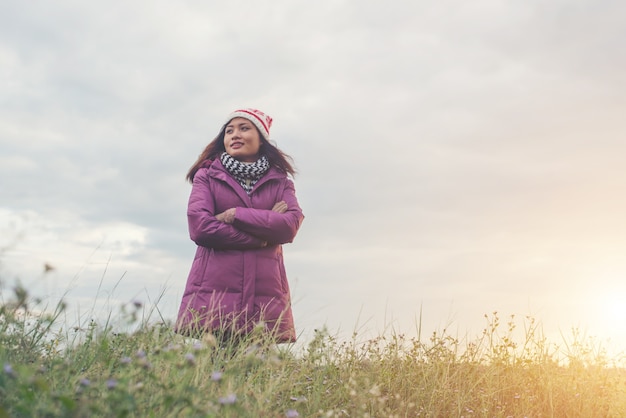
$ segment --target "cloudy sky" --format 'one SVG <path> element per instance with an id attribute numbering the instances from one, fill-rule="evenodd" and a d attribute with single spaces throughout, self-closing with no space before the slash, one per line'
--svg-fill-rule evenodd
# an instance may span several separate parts
<path id="1" fill-rule="evenodd" d="M 0 23 L 0 276 L 7 285 L 18 279 L 47 300 L 64 296 L 73 307 L 71 322 L 91 315 L 95 305 L 115 306 L 133 299 L 156 303 L 164 317 L 174 319 L 195 248 L 188 236 L 185 211 L 190 188 L 183 177 L 203 147 L 215 136 L 227 113 L 238 107 L 257 107 L 274 117 L 272 136 L 279 147 L 294 157 L 299 171 L 295 185 L 306 219 L 295 242 L 285 247 L 297 325 L 304 339 L 322 325 L 349 335 L 354 330 L 377 334 L 393 329 L 414 335 L 421 309 L 424 330 L 447 328 L 461 335 L 477 335 L 485 324 L 483 314 L 533 316 L 543 323 L 547 334 L 569 334 L 572 326 L 603 339 L 619 340 L 626 323 L 626 117 L 626 3 L 610 0 L 482 0 L 470 2 L 455 0 L 186 1 L 26 2 L 4 1 Z M 43 263 L 50 263 L 56 270 L 43 274 Z"/>

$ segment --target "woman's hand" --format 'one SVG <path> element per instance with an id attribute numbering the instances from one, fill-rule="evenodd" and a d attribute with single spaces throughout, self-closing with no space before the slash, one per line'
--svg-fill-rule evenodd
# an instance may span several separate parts
<path id="1" fill-rule="evenodd" d="M 287 211 L 288 207 L 285 201 L 279 201 L 281 202 L 277 202 L 272 209 L 272 211 L 274 211 L 278 213 L 283 213 Z"/>
<path id="2" fill-rule="evenodd" d="M 232 224 L 234 221 L 236 212 L 236 208 L 231 208 L 221 213 L 216 215 L 217 220 L 228 224 Z"/>

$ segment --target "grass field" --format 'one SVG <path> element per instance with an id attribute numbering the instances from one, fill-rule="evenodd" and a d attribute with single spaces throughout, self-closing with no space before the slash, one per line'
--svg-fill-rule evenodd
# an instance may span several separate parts
<path id="1" fill-rule="evenodd" d="M 357 334 L 342 342 L 322 328 L 301 348 L 274 345 L 269 338 L 257 334 L 236 345 L 219 346 L 212 334 L 196 341 L 173 333 L 169 323 L 145 320 L 142 303 L 130 303 L 115 317 L 102 324 L 90 322 L 85 326 L 67 327 L 58 323 L 64 308 L 62 302 L 49 314 L 38 313 L 37 304 L 22 287 L 0 293 L 0 417 L 418 417 L 626 417 L 626 373 L 621 360 L 607 358 L 600 346 L 576 337 L 560 346 L 546 341 L 537 322 L 531 318 L 509 318 L 503 323 L 496 312 L 485 316 L 485 329 L 479 336 L 461 340 L 444 332 L 411 338 L 393 331 L 375 338 L 363 338 Z M 113 323 L 130 325 L 130 331 L 117 331 Z M 520 330 L 522 338 L 513 338 Z"/>

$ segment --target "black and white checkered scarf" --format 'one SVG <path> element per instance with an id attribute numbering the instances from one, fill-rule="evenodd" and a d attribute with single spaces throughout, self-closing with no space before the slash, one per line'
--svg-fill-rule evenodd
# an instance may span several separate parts
<path id="1" fill-rule="evenodd" d="M 224 151 L 220 158 L 223 165 L 228 171 L 232 175 L 248 194 L 249 194 L 254 186 L 263 175 L 267 172 L 270 167 L 269 161 L 265 156 L 261 156 L 256 162 L 249 164 L 243 163 L 237 160 Z"/>

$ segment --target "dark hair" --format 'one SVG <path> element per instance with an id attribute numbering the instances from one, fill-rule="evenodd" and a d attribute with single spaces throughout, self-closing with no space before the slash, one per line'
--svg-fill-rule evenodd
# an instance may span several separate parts
<path id="1" fill-rule="evenodd" d="M 265 155 L 271 166 L 277 168 L 286 174 L 295 176 L 296 170 L 293 164 L 293 159 L 264 138 L 256 126 L 255 128 L 259 134 L 261 142 L 261 153 Z M 214 160 L 220 158 L 221 154 L 225 151 L 224 141 L 225 129 L 222 129 L 216 138 L 211 141 L 205 148 L 196 161 L 192 166 L 187 174 L 186 178 L 191 184 L 197 171 L 202 167 L 205 162 Z"/>

